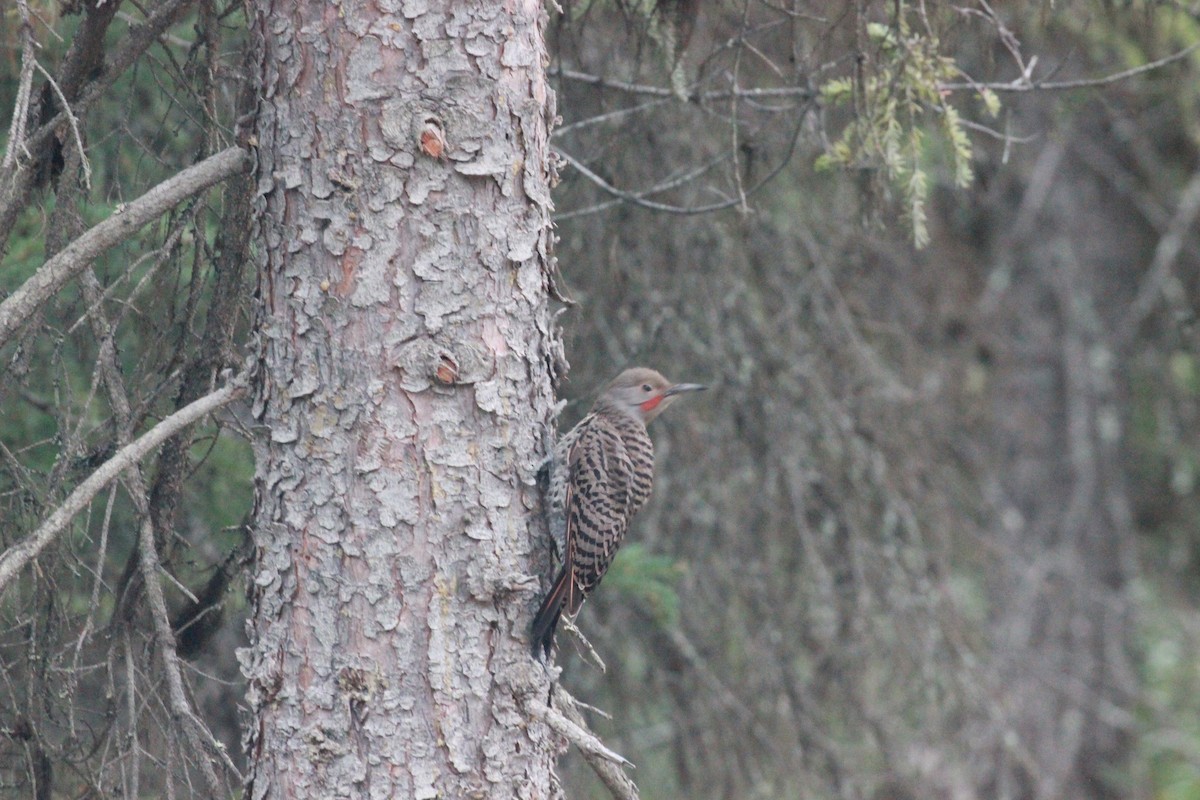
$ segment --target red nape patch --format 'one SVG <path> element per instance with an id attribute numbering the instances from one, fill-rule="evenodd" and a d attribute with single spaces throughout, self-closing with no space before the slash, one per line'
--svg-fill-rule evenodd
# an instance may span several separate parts
<path id="1" fill-rule="evenodd" d="M 658 406 L 664 398 L 660 395 L 644 402 L 639 405 L 642 410 L 647 412 L 652 410 Z"/>

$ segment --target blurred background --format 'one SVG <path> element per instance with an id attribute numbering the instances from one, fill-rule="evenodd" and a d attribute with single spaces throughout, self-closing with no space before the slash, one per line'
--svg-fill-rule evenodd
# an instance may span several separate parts
<path id="1" fill-rule="evenodd" d="M 579 625 L 606 664 L 601 672 L 560 634 L 565 686 L 614 718 L 591 720 L 608 744 L 634 762 L 643 798 L 1200 798 L 1200 331 L 1200 235 L 1200 7 L 1187 2 L 876 2 L 595 2 L 549 8 L 550 71 L 558 91 L 557 257 L 568 362 L 561 427 L 575 423 L 608 378 L 638 363 L 710 388 L 653 424 L 659 463 L 654 497 Z M 0 765 L 0 789 L 21 797 L 39 761 L 23 731 L 36 726 L 85 787 L 131 778 L 118 757 L 136 728 L 143 750 L 188 761 L 168 733 L 153 677 L 132 662 L 149 633 L 117 625 L 111 638 L 84 636 L 119 617 L 134 554 L 133 512 L 119 494 L 103 499 L 26 585 L 0 603 Z M 196 157 L 228 142 L 244 105 L 246 28 L 240 3 L 180 3 L 158 37 L 86 112 L 91 187 L 65 196 L 45 179 L 8 216 L 0 288 L 9 293 L 64 241 Z M 138 414 L 154 417 L 187 397 L 189 370 L 205 375 L 244 356 L 254 278 L 244 267 L 244 188 L 229 187 L 187 207 L 96 264 Z M 193 688 L 208 722 L 236 757 L 241 683 L 234 657 L 247 611 L 240 568 L 254 463 L 233 416 L 196 431 L 192 446 L 150 472 L 171 500 L 165 562 L 185 587 L 171 597 Z M 65 291 L 20 341 L 0 351 L 0 548 L 12 545 L 110 451 L 112 414 L 92 389 L 98 354 L 83 288 Z M 53 73 L 78 30 L 77 4 L 30 1 L 42 63 Z M 21 82 L 22 18 L 7 6 L 0 14 L 0 108 L 13 109 Z M 155 9 L 120 2 L 105 37 L 115 53 Z M 575 752 L 561 762 L 569 798 L 608 796 Z M 150 758 L 136 777 L 145 792 L 164 784 Z"/>
<path id="2" fill-rule="evenodd" d="M 639 362 L 714 387 L 655 422 L 660 464 L 655 500 L 635 523 L 635 541 L 579 622 L 609 671 L 569 662 L 564 682 L 617 717 L 602 730 L 639 767 L 635 777 L 647 797 L 1200 797 L 1197 713 L 1197 402 L 1198 198 L 1196 55 L 1118 82 L 1061 90 L 1004 91 L 1023 76 L 1059 84 L 1114 75 L 1179 53 L 1197 42 L 1197 7 L 1168 3 L 1046 3 L 972 4 L 680 4 L 660 4 L 650 34 L 633 8 L 620 19 L 595 5 L 573 4 L 552 25 L 563 120 L 555 144 L 593 174 L 567 166 L 557 196 L 562 280 L 578 305 L 563 316 L 570 364 L 568 422 L 616 369 Z M 959 186 L 957 144 L 940 101 L 957 108 L 969 143 L 971 176 Z M 941 70 L 944 85 L 997 84 L 994 101 L 976 87 L 926 96 L 905 84 Z M 601 797 L 578 756 L 569 756 L 574 796 Z M 686 86 L 686 103 L 649 88 Z M 921 135 L 912 162 L 903 162 L 913 128 Z M 777 90 L 730 98 L 731 87 Z M 822 168 L 846 144 L 841 170 Z"/>

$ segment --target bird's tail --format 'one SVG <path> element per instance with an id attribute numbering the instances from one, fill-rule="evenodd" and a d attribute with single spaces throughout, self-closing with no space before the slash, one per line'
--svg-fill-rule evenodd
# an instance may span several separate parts
<path id="1" fill-rule="evenodd" d="M 543 601 L 534 619 L 532 626 L 532 650 L 534 658 L 542 658 L 538 651 L 549 657 L 557 624 L 567 599 L 571 579 L 569 565 L 565 563 L 552 588 Z"/>

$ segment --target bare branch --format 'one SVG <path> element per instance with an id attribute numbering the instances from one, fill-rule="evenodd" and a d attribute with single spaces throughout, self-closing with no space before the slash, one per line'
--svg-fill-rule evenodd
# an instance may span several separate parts
<path id="1" fill-rule="evenodd" d="M 63 503 L 35 532 L 0 555 L 0 596 L 16 574 L 38 555 L 102 489 L 127 469 L 185 427 L 199 420 L 244 394 L 247 388 L 244 374 L 236 377 L 224 387 L 192 403 L 163 420 L 140 437 L 119 451 L 79 485 Z"/>
<path id="2" fill-rule="evenodd" d="M 160 562 L 156 547 L 153 523 L 149 514 L 148 492 L 140 473 L 134 480 L 136 484 L 135 494 L 139 512 L 143 517 L 139 530 L 138 548 L 146 595 L 149 600 L 156 644 L 162 659 L 167 678 L 168 693 L 172 715 L 186 725 L 184 732 L 189 744 L 197 750 L 207 749 L 211 754 L 221 759 L 228 770 L 240 779 L 242 777 L 222 745 L 214 737 L 206 724 L 196 714 L 185 692 L 174 635 L 171 629 L 165 598 L 159 578 Z M 212 796 L 219 796 L 221 787 L 209 759 L 200 759 L 201 768 Z"/>
<path id="3" fill-rule="evenodd" d="M 554 151 L 578 170 L 585 177 L 604 191 L 618 199 L 618 202 L 626 202 L 653 210 L 685 215 L 703 214 L 721 210 L 742 204 L 745 198 L 756 193 L 768 184 L 786 168 L 795 153 L 804 124 L 809 112 L 816 103 L 810 98 L 799 107 L 787 149 L 779 161 L 768 173 L 739 197 L 704 206 L 688 207 L 677 206 L 645 200 L 646 195 L 659 192 L 697 176 L 716 164 L 728 159 L 730 155 L 727 151 L 690 173 L 682 180 L 673 180 L 639 193 L 626 192 L 613 186 L 572 156 L 560 149 Z M 611 206 L 610 202 L 587 208 L 554 215 L 554 220 L 558 222 L 568 218 L 596 212 Z"/>
<path id="4" fill-rule="evenodd" d="M 706 102 L 736 98 L 781 98 L 792 97 L 802 99 L 810 99 L 816 94 L 811 88 L 799 86 L 763 88 L 741 88 L 736 86 L 730 89 L 693 92 L 687 96 L 687 100 L 694 102 Z M 674 89 L 644 84 L 636 84 L 608 79 L 604 77 L 566 69 L 555 72 L 559 77 L 590 85 L 613 89 L 632 94 L 647 95 L 669 99 L 678 99 Z"/>
<path id="5" fill-rule="evenodd" d="M 146 597 L 149 601 L 156 644 L 162 659 L 167 681 L 169 702 L 173 716 L 184 723 L 183 732 L 190 746 L 199 753 L 207 748 L 211 754 L 221 759 L 234 775 L 241 777 L 228 755 L 205 724 L 195 713 L 185 691 L 176 644 L 159 575 L 170 574 L 161 566 L 149 491 L 141 471 L 135 467 L 125 471 L 124 481 L 141 520 L 136 551 Z M 100 343 L 98 363 L 117 421 L 118 445 L 128 447 L 136 423 L 117 358 L 113 327 L 104 314 L 101 299 L 103 290 L 93 270 L 89 268 L 82 273 L 83 292 L 90 309 L 88 315 L 94 335 Z M 223 791 L 211 761 L 200 759 L 200 767 L 211 796 L 219 796 Z M 185 587 L 179 585 L 185 594 L 195 599 Z"/>
<path id="6" fill-rule="evenodd" d="M 555 685 L 552 697 L 557 708 L 548 706 L 534 699 L 528 701 L 528 710 L 577 747 L 597 775 L 604 783 L 616 800 L 640 800 L 638 789 L 620 767 L 633 767 L 632 763 L 610 749 L 588 729 L 573 697 L 559 685 Z"/>
<path id="7" fill-rule="evenodd" d="M 152 259 L 151 265 L 140 277 L 135 285 L 129 289 L 127 296 L 120 301 L 127 306 L 132 306 L 162 267 L 166 264 L 188 228 L 187 224 L 191 217 L 184 217 L 182 221 L 176 221 L 175 227 L 165 238 L 162 245 L 143 254 L 129 264 L 99 295 L 96 303 L 108 303 L 125 280 L 129 280 L 144 263 Z M 93 306 L 89 305 L 77 320 L 67 328 L 67 333 L 71 334 L 90 317 L 94 310 Z"/>
<path id="8" fill-rule="evenodd" d="M 572 619 L 565 616 L 559 621 L 565 631 L 573 635 L 577 645 L 577 651 L 584 660 L 592 662 L 602 674 L 607 672 L 607 666 L 590 642 L 574 623 Z"/>
<path id="9" fill-rule="evenodd" d="M 104 72 L 87 85 L 75 102 L 76 110 L 85 109 L 102 96 L 116 81 L 159 37 L 164 31 L 180 17 L 196 0 L 166 0 L 149 15 L 141 25 L 132 28 L 123 48 L 115 53 L 105 66 Z M 24 143 L 30 150 L 39 147 L 49 139 L 66 119 L 65 111 L 60 110 L 56 115 L 43 123 Z"/>
<path id="10" fill-rule="evenodd" d="M 1140 324 L 1153 309 L 1162 294 L 1179 296 L 1178 282 L 1172 282 L 1172 270 L 1183 248 L 1184 242 L 1200 214 L 1200 171 L 1196 171 L 1192 176 L 1182 193 L 1175 213 L 1167 229 L 1156 246 L 1151 266 L 1122 322 L 1119 337 L 1122 342 L 1131 340 Z"/>
<path id="11" fill-rule="evenodd" d="M 985 125 L 965 119 L 960 119 L 959 123 L 965 128 L 990 137 L 1002 142 L 1006 145 L 1006 149 L 1012 144 L 1027 144 L 1035 141 L 1039 138 L 1033 135 L 1029 136 L 1015 136 L 1009 133 L 1000 131 Z"/>
<path id="12" fill-rule="evenodd" d="M 602 190 L 618 199 L 585 208 L 554 215 L 555 222 L 600 211 L 621 201 L 652 210 L 687 216 L 705 214 L 743 205 L 745 198 L 757 192 L 778 175 L 791 159 L 797 138 L 793 138 L 788 151 L 779 164 L 757 183 L 743 192 L 741 196 L 706 205 L 691 207 L 679 206 L 646 200 L 646 196 L 664 191 L 692 180 L 719 163 L 728 160 L 730 156 L 728 151 L 678 178 L 671 179 L 641 192 L 628 192 L 613 186 L 572 156 L 560 149 L 555 151 L 568 163 L 574 167 L 586 178 Z"/>
<path id="13" fill-rule="evenodd" d="M 568 133 L 578 129 L 593 125 L 616 121 L 630 115 L 642 113 L 671 102 L 667 99 L 656 99 L 647 101 L 635 106 L 618 109 L 556 127 L 551 135 L 551 139 L 561 139 Z"/>
<path id="14" fill-rule="evenodd" d="M 247 151 L 234 147 L 216 154 L 163 182 L 89 230 L 48 261 L 28 280 L 0 304 L 0 346 L 6 343 L 32 313 L 90 264 L 97 256 L 136 233 L 139 229 L 182 201 L 245 169 L 249 162 Z"/>
<path id="15" fill-rule="evenodd" d="M 640 84 L 634 84 L 604 78 L 596 75 L 563 69 L 556 72 L 559 77 L 591 85 L 614 89 L 629 93 L 648 95 L 670 99 L 677 97 L 676 93 L 669 88 Z"/>
<path id="16" fill-rule="evenodd" d="M 1002 83 L 959 82 L 939 84 L 939 88 L 944 91 L 955 91 L 987 89 L 1001 92 L 1059 91 L 1106 86 L 1155 70 L 1185 58 L 1200 47 L 1199 42 L 1170 55 L 1142 65 L 1098 78 L 1063 81 L 1035 81 L 1025 74 L 1010 82 Z"/>
<path id="17" fill-rule="evenodd" d="M 35 58 L 35 43 L 27 0 L 16 0 L 21 19 L 21 33 L 23 41 L 22 52 L 22 65 L 6 151 L 1 167 L 6 170 L 12 166 L 19 148 L 24 146 L 25 131 L 29 113 Z"/>
<path id="18" fill-rule="evenodd" d="M 126 694 L 128 716 L 129 720 L 127 737 L 129 741 L 124 745 L 128 756 L 125 760 L 129 765 L 129 792 L 127 796 L 136 797 L 140 781 L 140 766 L 141 760 L 138 756 L 141 746 L 139 739 L 139 727 L 136 723 L 137 693 L 131 688 Z M 134 660 L 134 647 L 127 629 L 123 637 L 123 648 L 125 656 L 126 682 L 129 687 L 137 686 L 137 672 Z"/>
<path id="19" fill-rule="evenodd" d="M 531 703 L 531 711 L 581 750 L 586 756 L 603 759 L 607 762 L 624 766 L 634 766 L 629 761 L 603 744 L 603 742 L 591 732 L 577 722 L 572 721 L 559 711 L 551 707 L 538 703 Z"/>
<path id="20" fill-rule="evenodd" d="M 749 210 L 746 198 L 746 194 L 741 175 L 742 173 L 738 152 L 739 138 L 740 134 L 738 108 L 738 97 L 735 93 L 730 103 L 730 152 L 734 160 L 732 174 L 737 191 L 739 211 L 745 214 Z M 738 48 L 735 53 L 733 72 L 731 82 L 736 92 L 740 81 L 742 53 L 744 49 Z M 745 2 L 743 7 L 742 24 L 742 30 L 746 29 L 750 11 L 750 2 Z M 743 40 L 745 46 L 755 52 L 749 41 Z"/>
<path id="21" fill-rule="evenodd" d="M 722 154 L 679 175 L 671 177 L 653 186 L 635 193 L 625 192 L 616 188 L 599 178 L 598 186 L 605 191 L 615 195 L 616 199 L 598 203 L 592 206 L 560 213 L 553 216 L 556 223 L 566 219 L 598 212 L 623 202 L 639 203 L 645 198 L 677 187 L 694 180 L 729 158 L 727 151 Z M 578 161 L 561 150 L 555 150 L 566 162 L 575 166 L 590 181 L 595 174 L 585 167 L 581 167 Z M 678 207 L 659 204 L 664 206 L 656 210 L 673 211 L 687 211 Z"/>
<path id="22" fill-rule="evenodd" d="M 703 214 L 735 206 L 741 204 L 741 199 L 737 198 L 699 207 L 685 207 L 651 201 L 644 199 L 643 193 L 634 193 L 625 191 L 613 186 L 574 157 L 561 149 L 557 151 L 565 160 L 585 177 L 608 194 L 634 205 L 653 210 L 685 215 Z M 577 215 L 578 212 L 569 212 L 569 215 Z"/>
<path id="23" fill-rule="evenodd" d="M 146 19 L 143 24 L 132 29 L 124 41 L 124 46 L 114 53 L 99 76 L 91 80 L 92 69 L 100 64 L 77 63 L 60 75 L 58 80 L 66 95 L 74 101 L 74 113 L 82 117 L 93 103 L 105 94 L 119 78 L 195 0 L 164 0 Z M 52 118 L 43 122 L 37 129 L 30 132 L 21 144 L 25 153 L 33 157 L 15 159 L 4 172 L 0 185 L 0 254 L 4 251 L 17 216 L 25 204 L 39 170 L 41 148 L 46 145 L 67 119 L 65 111 L 60 109 Z M 85 36 L 83 29 L 77 31 L 72 46 L 86 38 L 103 38 L 108 24 L 102 23 L 93 29 L 91 37 Z"/>
<path id="24" fill-rule="evenodd" d="M 71 110 L 69 102 L 64 92 L 52 75 L 34 59 L 33 65 L 44 77 L 62 105 L 70 127 L 79 155 L 80 162 L 84 175 L 83 185 L 86 189 L 91 189 L 91 168 L 86 156 L 86 153 L 79 127 L 79 120 Z"/>

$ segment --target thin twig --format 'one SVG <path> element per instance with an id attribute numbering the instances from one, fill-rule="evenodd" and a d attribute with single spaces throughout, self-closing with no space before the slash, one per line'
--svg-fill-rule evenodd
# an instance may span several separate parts
<path id="1" fill-rule="evenodd" d="M 677 97 L 674 91 L 669 88 L 640 84 L 636 84 L 609 79 L 598 76 L 572 70 L 561 69 L 555 72 L 558 77 L 604 88 L 614 89 L 629 93 L 648 95 L 669 99 L 673 99 Z"/>
<path id="2" fill-rule="evenodd" d="M 938 84 L 941 91 L 955 91 L 988 89 L 999 92 L 1060 91 L 1107 86 L 1160 68 L 1185 58 L 1200 47 L 1200 43 L 1196 43 L 1170 55 L 1145 64 L 1105 76 L 1097 78 L 1062 81 L 1035 81 L 1025 74 L 1010 82 L 1002 83 L 961 82 Z"/>
<path id="3" fill-rule="evenodd" d="M 186 217 L 182 222 L 177 223 L 175 229 L 166 236 L 161 246 L 143 254 L 130 264 L 105 287 L 97 300 L 97 304 L 106 303 L 111 299 L 123 282 L 127 279 L 149 259 L 154 258 L 154 262 L 129 291 L 127 296 L 119 302 L 126 306 L 132 306 L 134 300 L 149 283 L 149 281 L 168 260 L 184 234 L 191 219 Z M 73 324 L 67 328 L 67 334 L 73 334 L 80 325 L 87 321 L 90 314 L 95 310 L 90 305 Z"/>
<path id="4" fill-rule="evenodd" d="M 140 781 L 140 765 L 142 750 L 138 740 L 138 723 L 136 681 L 137 672 L 135 667 L 133 647 L 129 632 L 125 631 L 123 638 L 123 649 L 125 654 L 127 723 L 128 729 L 126 737 L 128 758 L 122 759 L 124 772 L 126 762 L 131 773 L 127 779 L 127 796 L 136 798 Z"/>
<path id="5" fill-rule="evenodd" d="M 186 724 L 184 734 L 189 744 L 195 751 L 211 795 L 215 797 L 222 795 L 220 783 L 210 760 L 200 756 L 205 750 L 221 758 L 233 776 L 242 777 L 223 747 L 215 739 L 205 723 L 195 714 L 184 689 L 175 640 L 171 628 L 161 583 L 158 579 L 160 564 L 156 547 L 153 523 L 149 515 L 148 498 L 143 480 L 139 475 L 136 479 L 140 484 L 137 501 L 139 513 L 143 518 L 139 530 L 139 563 L 144 581 L 144 590 L 149 601 L 156 645 L 161 657 L 166 674 L 168 694 L 172 715 Z"/>
<path id="6" fill-rule="evenodd" d="M 76 642 L 72 668 L 68 673 L 69 695 L 73 697 L 80 673 L 80 668 L 83 646 L 90 637 L 94 629 L 96 611 L 100 608 L 100 597 L 101 587 L 104 583 L 103 576 L 103 567 L 108 555 L 107 548 L 108 538 L 111 527 L 112 514 L 117 493 L 115 485 L 110 491 L 104 514 L 97 551 L 96 565 L 93 571 L 94 579 L 88 611 Z M 72 702 L 69 706 L 69 729 L 72 736 L 76 736 L 75 718 L 78 704 Z"/>
<path id="7" fill-rule="evenodd" d="M 552 139 L 557 139 L 576 129 L 617 120 L 623 117 L 643 112 L 670 102 L 668 98 L 650 100 L 632 107 L 622 108 L 556 127 L 552 133 Z"/>
<path id="8" fill-rule="evenodd" d="M 243 395 L 247 391 L 246 378 L 244 372 L 230 381 L 226 386 L 199 399 L 164 419 L 140 437 L 121 449 L 80 484 L 35 532 L 0 554 L 0 596 L 17 573 L 30 563 L 91 501 L 101 490 L 127 469 L 181 430 Z"/>
<path id="9" fill-rule="evenodd" d="M 739 205 L 742 201 L 742 197 L 700 207 L 684 207 L 647 200 L 639 193 L 628 192 L 613 186 L 578 160 L 564 151 L 558 150 L 564 159 L 599 188 L 625 202 L 648 209 L 684 215 L 693 215 L 713 212 Z M 571 216 L 576 212 L 569 212 Z"/>
<path id="10" fill-rule="evenodd" d="M 738 99 L 737 91 L 740 80 L 740 71 L 743 49 L 739 47 L 735 53 L 732 78 L 732 85 L 734 93 L 730 102 L 730 151 L 734 161 L 733 175 L 738 198 L 739 210 L 744 214 L 749 212 L 745 189 L 741 175 L 740 160 L 738 156 L 740 131 L 738 113 Z M 749 16 L 750 6 L 749 0 L 745 0 L 742 15 L 741 29 L 745 30 Z M 743 40 L 743 45 L 750 48 L 750 42 Z"/>
<path id="11" fill-rule="evenodd" d="M 79 155 L 80 161 L 83 171 L 83 184 L 86 189 L 91 190 L 91 169 L 87 159 L 76 115 L 71 110 L 67 99 L 62 90 L 52 76 L 34 59 L 34 66 L 45 78 L 58 98 L 66 115 Z"/>
<path id="12" fill-rule="evenodd" d="M 735 86 L 731 89 L 713 90 L 702 92 L 692 92 L 686 97 L 689 101 L 702 103 L 733 98 L 755 98 L 788 97 L 808 99 L 816 95 L 810 87 L 739 88 Z M 678 95 L 673 89 L 645 84 L 638 84 L 614 80 L 583 72 L 562 69 L 555 72 L 559 77 L 586 84 L 620 91 L 632 94 L 648 95 L 668 99 L 677 99 Z"/>
<path id="13" fill-rule="evenodd" d="M 1008 133 L 999 131 L 988 126 L 965 119 L 960 118 L 959 123 L 965 128 L 990 137 L 1005 143 L 1006 147 L 1011 144 L 1027 144 L 1037 140 L 1038 136 L 1014 136 Z"/>
<path id="14" fill-rule="evenodd" d="M 159 573 L 167 578 L 170 583 L 193 604 L 198 604 L 201 602 L 194 593 L 164 566 L 160 566 Z"/>
<path id="15" fill-rule="evenodd" d="M 643 196 L 651 191 L 658 191 L 662 189 L 655 189 L 639 193 L 631 193 L 618 189 L 605 181 L 577 160 L 561 150 L 555 150 L 562 158 L 576 168 L 586 177 L 602 189 L 622 201 L 659 211 L 684 215 L 694 215 L 714 212 L 735 206 L 742 202 L 740 197 L 705 206 L 691 207 L 675 206 L 643 200 Z M 797 148 L 804 122 L 813 105 L 812 99 L 800 106 L 787 150 L 777 165 L 755 184 L 745 191 L 745 196 L 749 197 L 764 187 L 783 171 L 790 162 Z M 613 204 L 597 204 L 591 208 L 567 212 L 554 217 L 555 223 L 571 217 L 602 210 Z"/>
<path id="16" fill-rule="evenodd" d="M 161 657 L 167 683 L 169 705 L 174 719 L 182 723 L 184 737 L 196 755 L 210 795 L 216 797 L 224 792 L 211 760 L 199 755 L 205 752 L 222 760 L 224 764 L 240 781 L 241 777 L 231 759 L 203 721 L 195 713 L 185 691 L 178 655 L 160 578 L 163 573 L 172 578 L 159 559 L 149 494 L 144 477 L 136 462 L 125 472 L 123 481 L 141 519 L 137 551 L 145 595 L 149 602 L 156 646 Z M 128 446 L 135 423 L 128 393 L 117 362 L 113 327 L 105 316 L 101 302 L 102 288 L 92 269 L 83 272 L 84 295 L 92 310 L 89 316 L 94 336 L 101 343 L 98 361 L 117 423 L 118 445 Z M 194 597 L 179 583 L 180 588 L 194 601 Z"/>
<path id="17" fill-rule="evenodd" d="M 177 20 L 197 0 L 163 0 L 141 25 L 131 29 L 123 44 L 106 62 L 104 71 L 93 80 L 89 81 L 74 100 L 75 114 L 83 115 L 149 47 L 158 40 L 158 36 Z M 5 182 L 0 185 L 0 251 L 11 234 L 17 216 L 24 205 L 39 170 L 35 169 L 37 158 L 17 159 L 14 168 L 5 172 Z M 57 133 L 61 125 L 66 122 L 66 110 L 59 110 L 52 118 L 43 122 L 27 135 L 22 148 L 27 153 L 37 154 Z M 47 29 L 56 36 L 55 32 L 47 24 Z M 7 337 L 0 337 L 0 346 Z"/>
<path id="18" fill-rule="evenodd" d="M 1188 235 L 1200 214 L 1200 170 L 1193 174 L 1181 194 L 1178 205 L 1166 232 L 1162 235 L 1156 247 L 1151 265 L 1120 325 L 1117 338 L 1124 343 L 1133 337 L 1141 323 L 1152 310 L 1162 294 L 1168 293 L 1172 286 L 1172 271 Z M 1174 294 L 1180 294 L 1177 288 Z"/>
<path id="19" fill-rule="evenodd" d="M 48 261 L 30 278 L 0 304 L 0 346 L 6 343 L 35 311 L 103 252 L 137 233 L 144 225 L 152 221 L 184 199 L 198 193 L 243 170 L 249 162 L 245 150 L 235 147 L 218 153 L 164 181 L 89 230 Z"/>
<path id="20" fill-rule="evenodd" d="M 607 666 L 590 642 L 574 623 L 573 619 L 565 615 L 561 618 L 560 623 L 565 631 L 571 633 L 577 645 L 577 651 L 585 661 L 591 660 L 601 673 L 607 673 Z"/>
<path id="21" fill-rule="evenodd" d="M 537 702 L 530 702 L 532 714 L 541 719 L 557 732 L 566 738 L 587 756 L 602 759 L 609 763 L 625 766 L 633 766 L 633 764 L 619 754 L 607 747 L 603 742 L 584 726 L 567 718 L 564 714 L 556 709 Z M 555 695 L 559 695 L 560 690 L 556 688 Z"/>
<path id="22" fill-rule="evenodd" d="M 526 709 L 531 715 L 540 719 L 556 732 L 578 748 L 591 768 L 604 783 L 616 800 L 641 800 L 637 788 L 621 767 L 634 767 L 632 763 L 606 746 L 587 726 L 572 697 L 557 683 L 552 690 L 553 708 L 530 695 L 526 700 Z"/>
<path id="23" fill-rule="evenodd" d="M 22 52 L 22 65 L 14 107 L 13 118 L 10 125 L 8 143 L 4 159 L 1 167 L 6 171 L 12 166 L 19 148 L 25 148 L 24 140 L 32 92 L 32 81 L 34 69 L 36 44 L 27 0 L 17 0 L 17 5 L 21 19 L 21 33 L 23 41 Z"/>
<path id="24" fill-rule="evenodd" d="M 728 153 L 722 152 L 718 156 L 683 173 L 667 179 L 649 188 L 633 193 L 634 197 L 645 198 L 675 188 L 691 181 L 728 159 Z M 591 206 L 554 215 L 554 221 L 557 223 L 570 218 L 598 212 L 627 201 L 625 197 L 619 197 L 615 199 L 595 204 Z M 573 159 L 557 149 L 558 154 L 562 156 L 569 163 L 573 163 Z"/>

